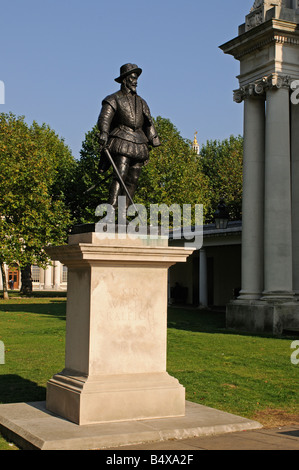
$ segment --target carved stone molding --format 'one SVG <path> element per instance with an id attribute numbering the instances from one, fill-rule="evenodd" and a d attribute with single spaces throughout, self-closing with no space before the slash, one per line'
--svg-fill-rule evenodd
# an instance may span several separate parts
<path id="1" fill-rule="evenodd" d="M 237 90 L 234 90 L 234 101 L 237 103 L 241 103 L 244 99 L 257 97 L 266 98 L 266 90 L 271 89 L 290 88 L 293 81 L 290 76 L 284 75 L 280 75 L 275 73 L 264 77 L 260 79 L 241 87 Z"/>
<path id="2" fill-rule="evenodd" d="M 284 33 L 280 33 L 275 31 L 270 34 L 263 37 L 258 41 L 257 41 L 252 45 L 244 47 L 239 51 L 234 54 L 235 59 L 240 60 L 246 55 L 254 52 L 266 47 L 266 46 L 278 44 L 297 46 L 299 45 L 299 37 L 294 37 L 290 34 Z"/>
<path id="3" fill-rule="evenodd" d="M 287 75 L 282 75 L 275 73 L 263 78 L 263 82 L 265 83 L 265 88 L 278 88 L 276 89 L 283 88 L 290 88 L 292 81 L 291 77 Z"/>
<path id="4" fill-rule="evenodd" d="M 245 30 L 248 31 L 252 29 L 266 21 L 267 13 L 270 10 L 274 10 L 277 18 L 283 17 L 285 12 L 288 12 L 285 14 L 290 14 L 289 10 L 295 10 L 292 0 L 256 0 L 245 20 Z"/>
<path id="5" fill-rule="evenodd" d="M 261 7 L 263 3 L 263 0 L 255 0 L 254 5 L 252 7 L 250 11 L 252 12 L 253 11 Z"/>
<path id="6" fill-rule="evenodd" d="M 260 9 L 256 9 L 246 16 L 245 25 L 246 23 L 246 31 L 248 31 L 263 23 L 264 21 L 264 13 L 262 8 L 258 8 Z"/>

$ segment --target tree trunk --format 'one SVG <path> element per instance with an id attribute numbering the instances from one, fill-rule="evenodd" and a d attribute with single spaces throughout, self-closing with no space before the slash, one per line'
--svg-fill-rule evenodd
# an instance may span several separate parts
<path id="1" fill-rule="evenodd" d="M 7 300 L 9 297 L 7 286 L 7 282 L 5 270 L 4 265 L 1 261 L 0 265 L 1 267 L 2 280 L 3 286 L 3 299 Z"/>
<path id="2" fill-rule="evenodd" d="M 27 266 L 21 269 L 21 291 L 20 289 L 21 294 L 26 295 L 31 295 L 32 293 L 33 287 L 31 271 L 31 265 L 27 265 Z"/>

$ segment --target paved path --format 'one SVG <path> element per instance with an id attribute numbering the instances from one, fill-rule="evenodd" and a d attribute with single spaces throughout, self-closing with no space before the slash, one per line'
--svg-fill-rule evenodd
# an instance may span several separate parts
<path id="1" fill-rule="evenodd" d="M 157 450 L 181 451 L 186 450 L 190 452 L 201 450 L 299 450 L 299 426 L 290 426 L 273 429 L 262 429 L 251 431 L 246 431 L 224 434 L 218 436 L 191 438 L 185 440 L 160 442 L 158 443 L 133 446 L 129 446 L 118 448 L 118 450 Z"/>

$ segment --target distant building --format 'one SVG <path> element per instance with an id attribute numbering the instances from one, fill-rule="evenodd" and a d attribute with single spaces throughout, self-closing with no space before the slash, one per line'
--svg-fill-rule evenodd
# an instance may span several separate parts
<path id="1" fill-rule="evenodd" d="M 33 282 L 33 290 L 44 290 L 67 291 L 67 267 L 62 265 L 59 261 L 55 261 L 51 263 L 53 264 L 44 269 L 37 266 L 32 266 L 31 270 Z M 19 290 L 21 287 L 21 274 L 18 266 L 9 266 L 5 265 L 6 275 L 9 290 Z M 3 289 L 2 277 L 0 275 L 0 290 Z"/>
<path id="2" fill-rule="evenodd" d="M 192 147 L 195 152 L 199 155 L 200 153 L 200 147 L 197 140 L 197 137 L 196 137 L 198 133 L 196 132 L 195 131 L 194 139 Z"/>
<path id="3" fill-rule="evenodd" d="M 227 229 L 217 229 L 215 224 L 205 225 L 203 232 L 203 245 L 201 249 L 194 252 L 188 259 L 186 263 L 182 264 L 178 263 L 169 269 L 169 301 L 173 304 L 182 304 L 205 308 L 208 307 L 225 307 L 233 298 L 237 296 L 241 285 L 241 245 L 242 223 L 238 222 L 229 222 Z M 184 244 L 186 240 L 172 240 L 171 237 L 169 242 L 170 246 L 178 246 Z"/>

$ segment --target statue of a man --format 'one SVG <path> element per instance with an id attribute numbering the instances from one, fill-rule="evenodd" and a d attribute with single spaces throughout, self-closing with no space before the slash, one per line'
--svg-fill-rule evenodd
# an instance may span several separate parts
<path id="1" fill-rule="evenodd" d="M 136 190 L 137 184 L 142 168 L 149 161 L 149 146 L 156 147 L 160 145 L 160 141 L 158 136 L 147 104 L 136 92 L 138 76 L 143 72 L 136 64 L 124 64 L 120 69 L 120 76 L 114 80 L 121 84 L 121 89 L 117 92 L 106 97 L 102 103 L 102 109 L 98 119 L 98 128 L 100 132 L 100 144 L 108 149 L 117 168 L 119 174 L 127 189 L 132 199 Z M 117 208 L 118 196 L 127 195 L 117 174 L 114 170 L 110 191 L 108 203 Z M 110 166 L 110 162 L 102 151 L 100 171 L 107 171 Z M 127 198 L 127 208 L 130 203 L 128 196 Z"/>

